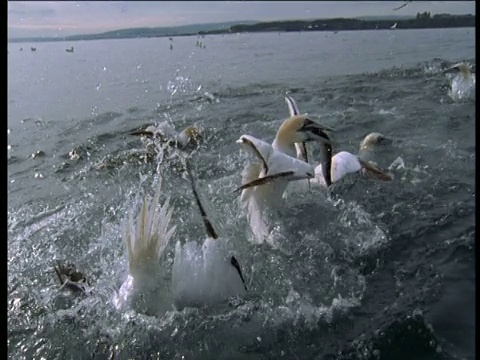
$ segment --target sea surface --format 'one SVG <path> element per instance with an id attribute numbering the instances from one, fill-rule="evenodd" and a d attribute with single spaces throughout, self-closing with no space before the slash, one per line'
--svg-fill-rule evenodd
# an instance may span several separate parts
<path id="1" fill-rule="evenodd" d="M 473 28 L 452 29 L 248 34 L 44 43 L 8 43 L 8 356 L 12 359 L 459 359 L 475 359 L 475 98 L 452 99 L 448 94 L 451 78 L 442 71 L 460 60 L 475 66 L 475 32 Z M 178 131 L 191 124 L 202 130 L 203 144 L 191 154 L 200 191 L 207 202 L 220 232 L 231 239 L 249 289 L 247 297 L 209 307 L 178 310 L 168 303 L 165 315 L 156 317 L 115 309 L 111 299 L 128 274 L 121 230 L 129 210 L 137 208 L 142 197 L 153 194 L 159 171 L 163 173 L 163 199 L 171 197 L 177 231 L 162 262 L 170 270 L 176 241 L 204 240 L 206 236 L 186 177 L 175 165 L 175 159 L 165 159 L 160 163 L 143 161 L 137 154 L 143 143 L 128 132 L 167 120 Z M 335 129 L 331 135 L 335 151 L 357 152 L 362 138 L 370 132 L 380 132 L 392 141 L 375 148 L 369 155 L 380 167 L 389 168 L 396 178 L 388 184 L 353 175 L 334 185 L 331 196 L 314 188 L 288 197 L 282 216 L 266 243 L 254 245 L 234 190 L 240 185 L 243 166 L 253 159 L 234 142 L 245 133 L 271 142 L 289 111 L 283 98 L 287 92 L 312 119 Z M 90 296 L 79 296 L 61 288 L 53 268 L 57 260 L 71 262 L 87 276 L 94 289 Z M 319 149 L 310 143 L 314 161 Z M 74 45 L 74 53 L 64 51 Z"/>

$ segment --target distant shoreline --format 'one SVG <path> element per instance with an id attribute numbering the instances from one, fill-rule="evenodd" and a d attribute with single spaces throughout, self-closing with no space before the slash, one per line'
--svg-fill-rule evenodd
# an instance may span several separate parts
<path id="1" fill-rule="evenodd" d="M 226 23 L 197 25 L 173 27 L 145 28 L 124 29 L 97 34 L 76 35 L 61 37 L 36 37 L 7 39 L 9 43 L 33 42 L 52 42 L 109 39 L 127 39 L 140 38 L 214 35 L 225 34 L 269 32 L 290 32 L 323 31 L 335 32 L 342 31 L 375 30 L 427 29 L 444 28 L 466 28 L 475 27 L 476 15 L 461 15 L 438 14 L 431 17 L 429 13 L 424 13 L 418 13 L 416 17 L 396 20 L 390 19 L 366 20 L 351 18 L 319 19 L 315 20 L 295 20 L 279 21 L 238 23 L 230 25 Z"/>

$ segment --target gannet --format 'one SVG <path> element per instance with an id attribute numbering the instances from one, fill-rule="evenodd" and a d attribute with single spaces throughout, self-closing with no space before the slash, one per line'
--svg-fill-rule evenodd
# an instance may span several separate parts
<path id="1" fill-rule="evenodd" d="M 243 297 L 246 293 L 247 289 L 239 263 L 229 250 L 227 240 L 219 237 L 208 217 L 205 207 L 200 198 L 189 161 L 186 161 L 186 167 L 195 201 L 200 211 L 207 234 L 207 239 L 201 244 L 196 241 L 190 241 L 183 244 L 178 240 L 175 247 L 175 255 L 172 273 L 172 288 L 175 304 L 180 308 L 191 306 L 195 307 L 200 306 L 211 305 L 225 301 L 232 297 Z"/>
<path id="2" fill-rule="evenodd" d="M 273 209 L 282 204 L 282 196 L 289 182 L 297 180 L 314 178 L 314 168 L 309 164 L 305 162 L 294 158 L 276 149 L 268 143 L 249 135 L 242 135 L 237 142 L 242 145 L 261 161 L 258 163 L 249 163 L 244 169 L 242 175 L 242 185 L 235 191 L 241 191 L 240 201 L 242 209 L 246 211 L 248 222 L 257 243 L 262 241 L 269 233 L 269 227 L 266 220 L 266 211 Z"/>
<path id="3" fill-rule="evenodd" d="M 281 205 L 283 195 L 290 181 L 302 179 L 308 179 L 312 177 L 312 167 L 303 161 L 292 163 L 296 155 L 296 143 L 304 143 L 312 141 L 329 142 L 329 136 L 324 132 L 330 129 L 309 119 L 305 113 L 301 115 L 297 113 L 283 121 L 277 132 L 274 140 L 271 145 L 253 137 L 243 136 L 237 142 L 245 145 L 263 162 L 247 164 L 242 173 L 242 189 L 240 200 L 242 208 L 246 210 L 248 222 L 256 241 L 261 242 L 269 233 L 269 227 L 266 222 L 267 211 Z M 293 177 L 292 171 L 297 175 Z"/>
<path id="4" fill-rule="evenodd" d="M 75 265 L 69 263 L 65 264 L 57 260 L 57 265 L 53 267 L 56 274 L 61 285 L 61 289 L 65 288 L 75 293 L 87 294 L 91 292 L 92 288 L 87 279 L 85 275 L 76 269 Z"/>
<path id="5" fill-rule="evenodd" d="M 456 100 L 465 98 L 470 97 L 475 95 L 476 77 L 475 73 L 472 72 L 470 66 L 464 63 L 465 62 L 460 62 L 445 70 L 444 73 L 449 74 L 451 73 L 458 74 L 451 79 L 451 87 L 448 94 L 452 99 Z"/>
<path id="6" fill-rule="evenodd" d="M 385 140 L 386 140 L 386 138 L 383 134 L 376 132 L 372 132 L 368 134 L 367 134 L 364 139 L 360 142 L 359 152 L 361 151 L 368 150 L 372 148 L 381 142 Z"/>
<path id="7" fill-rule="evenodd" d="M 443 73 L 458 73 L 462 74 L 464 78 L 467 78 L 471 76 L 472 74 L 470 66 L 463 62 L 460 62 L 443 71 L 445 72 Z"/>
<path id="8" fill-rule="evenodd" d="M 330 142 L 324 141 L 320 143 L 321 149 L 321 159 L 320 164 L 315 167 L 315 178 L 311 183 L 323 187 L 329 187 L 333 183 L 338 181 L 347 174 L 357 172 L 361 170 L 366 176 L 385 181 L 389 181 L 393 180 L 393 176 L 381 169 L 376 165 L 371 162 L 363 160 L 357 156 L 346 151 L 342 151 L 334 155 L 333 154 L 332 146 Z M 379 142 L 384 136 L 379 133 L 369 133 L 360 144 L 360 151 Z M 299 113 L 297 105 L 292 97 L 286 95 L 285 99 L 291 116 Z M 306 161 L 308 160 L 307 152 L 305 146 L 301 147 L 299 144 L 295 144 L 297 157 Z"/>
<path id="9" fill-rule="evenodd" d="M 393 9 L 393 11 L 395 11 L 399 10 L 404 7 L 405 7 L 411 2 L 413 1 L 410 0 L 405 1 L 402 5 L 401 5 L 398 7 Z"/>
<path id="10" fill-rule="evenodd" d="M 330 174 L 331 160 L 332 155 L 331 151 L 332 149 L 330 145 L 326 147 L 322 147 L 321 158 L 320 162 L 325 170 L 324 177 L 327 183 L 331 184 Z M 297 158 L 303 161 L 309 162 L 306 144 L 307 143 L 303 142 L 294 144 Z M 299 111 L 295 101 L 292 97 L 287 95 L 285 98 L 289 111 L 290 116 L 295 116 L 299 114 Z M 322 126 L 329 131 L 333 131 L 333 129 Z M 324 145 L 325 144 L 330 142 L 323 141 Z M 310 186 L 310 179 L 309 184 Z"/>
<path id="11" fill-rule="evenodd" d="M 325 131 L 332 131 L 332 129 L 310 120 L 306 114 L 300 114 L 296 113 L 288 118 L 282 123 L 277 132 L 274 140 L 272 144 L 273 148 L 293 157 L 296 157 L 296 143 L 304 143 L 313 141 L 330 142 L 329 138 Z"/>
<path id="12" fill-rule="evenodd" d="M 311 182 L 321 187 L 328 187 L 332 184 L 337 182 L 346 175 L 360 171 L 366 176 L 375 179 L 383 181 L 393 181 L 393 175 L 380 168 L 372 162 L 363 160 L 357 156 L 346 151 L 340 151 L 331 158 L 330 172 L 326 174 L 330 175 L 330 180 L 328 182 L 322 163 L 315 168 L 315 179 Z M 325 144 L 325 148 L 331 145 Z M 326 150 L 324 151 L 331 151 L 331 148 Z"/>
<path id="13" fill-rule="evenodd" d="M 168 197 L 162 206 L 158 206 L 162 181 L 160 176 L 154 196 L 148 205 L 148 198 L 144 199 L 141 209 L 135 221 L 131 212 L 124 225 L 123 240 L 127 255 L 128 263 L 128 275 L 113 300 L 115 307 L 119 309 L 127 304 L 139 311 L 149 314 L 156 314 L 161 311 L 160 304 L 164 304 L 160 300 L 165 293 L 166 288 L 164 275 L 160 260 L 171 238 L 174 234 L 176 227 L 170 225 L 173 209 L 169 204 Z"/>
<path id="14" fill-rule="evenodd" d="M 140 135 L 147 138 L 164 142 L 182 149 L 198 145 L 201 139 L 201 132 L 197 127 L 191 126 L 185 127 L 179 134 L 166 120 L 157 126 L 153 125 L 148 126 L 146 129 L 142 129 L 131 132 L 130 135 Z"/>

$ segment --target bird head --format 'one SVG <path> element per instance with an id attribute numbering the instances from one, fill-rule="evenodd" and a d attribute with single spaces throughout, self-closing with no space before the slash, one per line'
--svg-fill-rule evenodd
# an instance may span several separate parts
<path id="1" fill-rule="evenodd" d="M 277 143 L 287 146 L 293 146 L 294 143 L 308 142 L 313 141 L 330 142 L 330 138 L 326 133 L 326 131 L 332 131 L 332 129 L 317 123 L 311 120 L 305 115 L 295 115 L 285 120 L 277 131 L 276 140 Z"/>
<path id="2" fill-rule="evenodd" d="M 447 69 L 442 72 L 446 74 L 451 73 L 460 73 L 466 78 L 471 74 L 471 70 L 469 66 L 466 63 L 460 62 Z"/>

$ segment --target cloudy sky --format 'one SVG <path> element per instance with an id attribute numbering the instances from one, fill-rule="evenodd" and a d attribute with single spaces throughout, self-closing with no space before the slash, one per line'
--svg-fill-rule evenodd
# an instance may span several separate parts
<path id="1" fill-rule="evenodd" d="M 429 11 L 432 15 L 438 13 L 463 14 L 475 14 L 475 1 L 413 1 L 403 8 L 397 11 L 392 10 L 401 5 L 403 1 L 257 1 L 104 1 L 8 1 L 8 37 L 51 36 L 59 36 L 94 33 L 133 27 L 156 27 L 244 20 L 256 20 L 260 21 L 341 17 L 352 17 L 372 15 L 414 15 L 418 12 Z"/>

